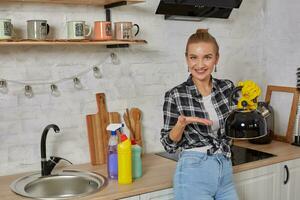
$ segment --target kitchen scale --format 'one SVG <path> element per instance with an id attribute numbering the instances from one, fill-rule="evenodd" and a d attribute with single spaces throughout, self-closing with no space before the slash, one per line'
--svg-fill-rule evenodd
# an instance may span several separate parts
<path id="1" fill-rule="evenodd" d="M 241 147 L 233 145 L 232 147 L 231 145 L 231 154 L 232 152 L 231 158 L 233 166 L 242 164 L 246 163 L 260 160 L 265 159 L 276 156 L 276 155 L 271 154 L 264 152 L 251 149 L 243 147 Z M 156 155 L 162 156 L 162 157 L 176 161 L 178 161 L 179 152 L 171 154 L 166 152 L 158 152 L 160 153 L 156 153 Z"/>

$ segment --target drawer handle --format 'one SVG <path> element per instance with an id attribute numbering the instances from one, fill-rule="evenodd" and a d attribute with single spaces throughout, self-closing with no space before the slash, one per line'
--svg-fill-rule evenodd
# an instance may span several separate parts
<path id="1" fill-rule="evenodd" d="M 284 167 L 286 171 L 287 176 L 286 177 L 286 181 L 285 179 L 284 184 L 287 184 L 289 179 L 289 169 L 287 165 L 284 165 Z"/>

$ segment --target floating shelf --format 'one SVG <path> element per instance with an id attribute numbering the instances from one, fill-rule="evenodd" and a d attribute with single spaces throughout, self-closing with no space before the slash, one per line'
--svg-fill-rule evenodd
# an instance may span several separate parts
<path id="1" fill-rule="evenodd" d="M 0 3 L 10 2 L 14 2 L 31 3 L 44 3 L 63 4 L 78 4 L 97 5 L 101 5 L 101 6 L 118 3 L 122 2 L 126 2 L 126 4 L 132 4 L 146 2 L 143 0 L 105 0 L 0 0 Z"/>
<path id="2" fill-rule="evenodd" d="M 34 40 L 22 39 L 20 40 L 0 40 L 0 46 L 16 46 L 35 45 L 39 46 L 46 45 L 127 45 L 145 44 L 148 42 L 144 40 L 85 40 L 68 40 L 64 39 L 46 40 Z"/>

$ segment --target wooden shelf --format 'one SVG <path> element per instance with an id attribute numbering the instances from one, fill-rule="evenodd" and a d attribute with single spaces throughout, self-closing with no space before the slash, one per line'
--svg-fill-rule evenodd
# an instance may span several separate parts
<path id="1" fill-rule="evenodd" d="M 34 45 L 38 46 L 47 45 L 121 45 L 125 44 L 132 45 L 141 44 L 145 44 L 148 42 L 144 40 L 106 40 L 102 41 L 98 40 L 68 40 L 64 39 L 46 40 L 34 40 L 22 39 L 20 40 L 0 40 L 0 46 L 19 46 Z"/>
<path id="2" fill-rule="evenodd" d="M 106 5 L 120 2 L 124 1 L 128 3 L 126 4 L 132 4 L 145 2 L 145 0 L 0 0 L 0 3 L 10 2 L 14 2 L 33 3 L 44 3 L 63 4 L 80 4 L 95 5 L 99 5 L 103 6 Z"/>

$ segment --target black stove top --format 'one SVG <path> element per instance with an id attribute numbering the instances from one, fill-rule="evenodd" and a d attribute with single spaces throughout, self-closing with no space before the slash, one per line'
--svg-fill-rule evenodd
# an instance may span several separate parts
<path id="1" fill-rule="evenodd" d="M 259 151 L 247 148 L 236 146 L 232 146 L 231 149 L 232 156 L 231 158 L 233 165 L 233 166 L 250 162 L 264 159 L 269 158 L 275 156 L 275 155 Z M 170 154 L 166 152 L 158 152 L 160 153 L 156 153 L 156 155 L 162 156 L 162 157 L 176 161 L 178 160 L 178 156 L 179 154 L 180 153 Z"/>

